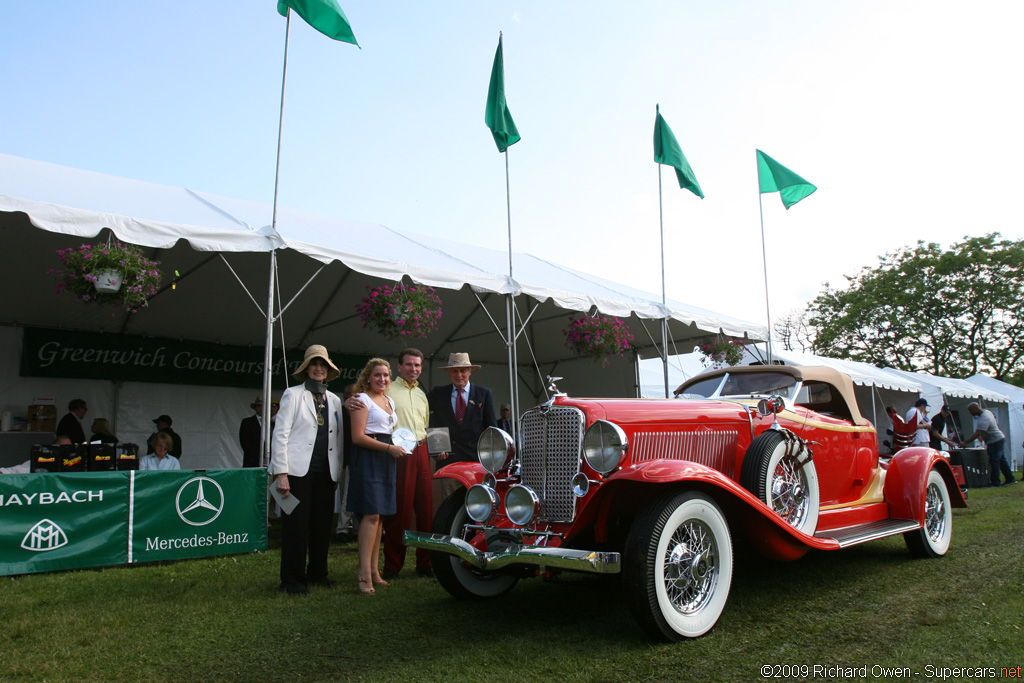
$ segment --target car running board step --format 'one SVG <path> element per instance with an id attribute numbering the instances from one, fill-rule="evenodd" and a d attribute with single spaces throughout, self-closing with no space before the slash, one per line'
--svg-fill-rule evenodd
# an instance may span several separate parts
<path id="1" fill-rule="evenodd" d="M 913 520 L 895 519 L 889 519 L 816 533 L 815 537 L 821 539 L 829 539 L 837 541 L 842 548 L 910 531 L 920 529 L 921 524 Z"/>

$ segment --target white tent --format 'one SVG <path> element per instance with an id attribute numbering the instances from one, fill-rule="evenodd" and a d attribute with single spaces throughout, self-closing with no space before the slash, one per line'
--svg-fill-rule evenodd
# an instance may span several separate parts
<path id="1" fill-rule="evenodd" d="M 276 250 L 279 300 L 285 308 L 282 328 L 273 335 L 276 348 L 302 348 L 314 342 L 349 354 L 394 356 L 402 346 L 362 327 L 354 308 L 369 287 L 405 279 L 437 287 L 445 312 L 437 334 L 417 343 L 429 357 L 425 384 L 440 383 L 441 377 L 430 371 L 432 359 L 446 360 L 449 351 L 465 351 L 486 370 L 487 383 L 501 400 L 510 394 L 504 333 L 506 294 L 515 294 L 520 322 L 526 321 L 519 339 L 518 385 L 525 405 L 546 398 L 545 374 L 566 375 L 571 393 L 625 396 L 636 394 L 635 358 L 615 359 L 599 372 L 565 348 L 562 331 L 571 316 L 597 312 L 626 319 L 634 336 L 636 357 L 656 356 L 660 320 L 668 317 L 670 339 L 680 346 L 719 333 L 760 340 L 766 333 L 764 327 L 677 302 L 662 305 L 659 297 L 527 254 L 515 254 L 515 280 L 507 275 L 508 255 L 503 252 L 290 209 L 279 209 L 276 232 L 272 228 L 270 206 L 90 172 L 0 154 L 0 230 L 5 240 L 0 266 L 9 293 L 0 303 L 0 324 L 98 332 L 262 347 L 266 340 L 265 308 L 271 250 Z M 107 228 L 121 240 L 147 248 L 147 256 L 160 260 L 165 273 L 179 272 L 176 289 L 164 288 L 146 309 L 132 315 L 82 304 L 68 295 L 55 296 L 47 271 L 59 265 L 54 251 L 108 236 Z M 171 409 L 209 415 L 192 391 L 186 400 L 165 386 L 135 391 L 120 386 L 100 392 L 90 416 L 117 414 L 120 434 L 147 435 L 151 417 Z M 221 465 L 232 462 L 233 433 L 207 442 L 185 425 L 181 434 Z M 20 383 L 17 392 L 4 391 L 7 405 L 24 405 L 24 397 L 35 390 Z M 232 398 L 245 416 L 254 391 Z M 56 393 L 59 408 L 75 395 L 62 386 Z M 215 426 L 220 434 L 237 421 L 229 414 Z"/>
<path id="2" fill-rule="evenodd" d="M 987 376 L 979 373 L 965 380 L 981 387 L 1007 395 L 1011 399 L 1008 408 L 1009 419 L 1008 446 L 1006 451 L 1010 459 L 1012 467 L 1016 470 L 1024 460 L 1024 407 L 1024 388 L 1019 387 Z"/>

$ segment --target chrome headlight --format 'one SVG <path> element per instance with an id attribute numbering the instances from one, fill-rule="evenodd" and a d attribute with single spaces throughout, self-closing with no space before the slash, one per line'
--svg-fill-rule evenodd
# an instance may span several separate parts
<path id="1" fill-rule="evenodd" d="M 538 513 L 540 509 L 540 499 L 532 489 L 523 485 L 514 485 L 505 494 L 505 512 L 509 519 L 517 525 L 524 526 L 530 523 Z"/>
<path id="2" fill-rule="evenodd" d="M 477 447 L 480 464 L 489 472 L 495 473 L 506 469 L 514 454 L 514 442 L 511 436 L 499 428 L 491 427 L 483 432 L 478 441 Z"/>
<path id="3" fill-rule="evenodd" d="M 623 430 L 613 423 L 598 419 L 586 431 L 583 442 L 583 455 L 588 465 L 596 471 L 602 474 L 607 474 L 619 466 L 628 449 L 628 440 Z"/>
<path id="4" fill-rule="evenodd" d="M 465 504 L 468 516 L 475 521 L 481 523 L 487 521 L 497 507 L 498 501 L 497 493 L 492 488 L 479 484 L 470 487 L 466 494 Z"/>

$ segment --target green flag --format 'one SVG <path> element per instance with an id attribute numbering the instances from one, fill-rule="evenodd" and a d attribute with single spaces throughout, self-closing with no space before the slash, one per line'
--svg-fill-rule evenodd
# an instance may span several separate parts
<path id="1" fill-rule="evenodd" d="M 504 87 L 504 78 L 502 38 L 499 34 L 499 42 L 493 63 L 485 113 L 485 123 L 491 131 L 499 152 L 505 152 L 507 148 L 521 139 L 506 103 Z"/>
<path id="2" fill-rule="evenodd" d="M 300 17 L 316 30 L 333 39 L 358 46 L 348 20 L 343 11 L 336 0 L 278 0 L 277 11 L 285 17 L 290 6 Z"/>
<path id="3" fill-rule="evenodd" d="M 699 197 L 703 199 L 704 195 L 695 176 L 671 130 L 660 114 L 659 106 L 656 104 L 656 118 L 654 132 L 654 160 L 658 163 L 674 167 L 680 188 L 689 190 Z"/>
<path id="4" fill-rule="evenodd" d="M 757 158 L 760 193 L 769 193 L 779 191 L 782 202 L 787 210 L 792 206 L 817 190 L 816 186 L 810 183 L 798 175 L 783 166 L 763 152 L 757 149 Z"/>

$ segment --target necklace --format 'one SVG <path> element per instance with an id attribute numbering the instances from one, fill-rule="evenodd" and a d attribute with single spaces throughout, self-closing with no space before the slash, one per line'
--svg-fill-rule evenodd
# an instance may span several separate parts
<path id="1" fill-rule="evenodd" d="M 323 416 L 322 411 L 325 405 L 325 398 L 321 395 L 315 395 L 314 397 L 317 411 L 317 415 L 316 417 L 318 426 L 322 426 L 325 424 Z"/>

